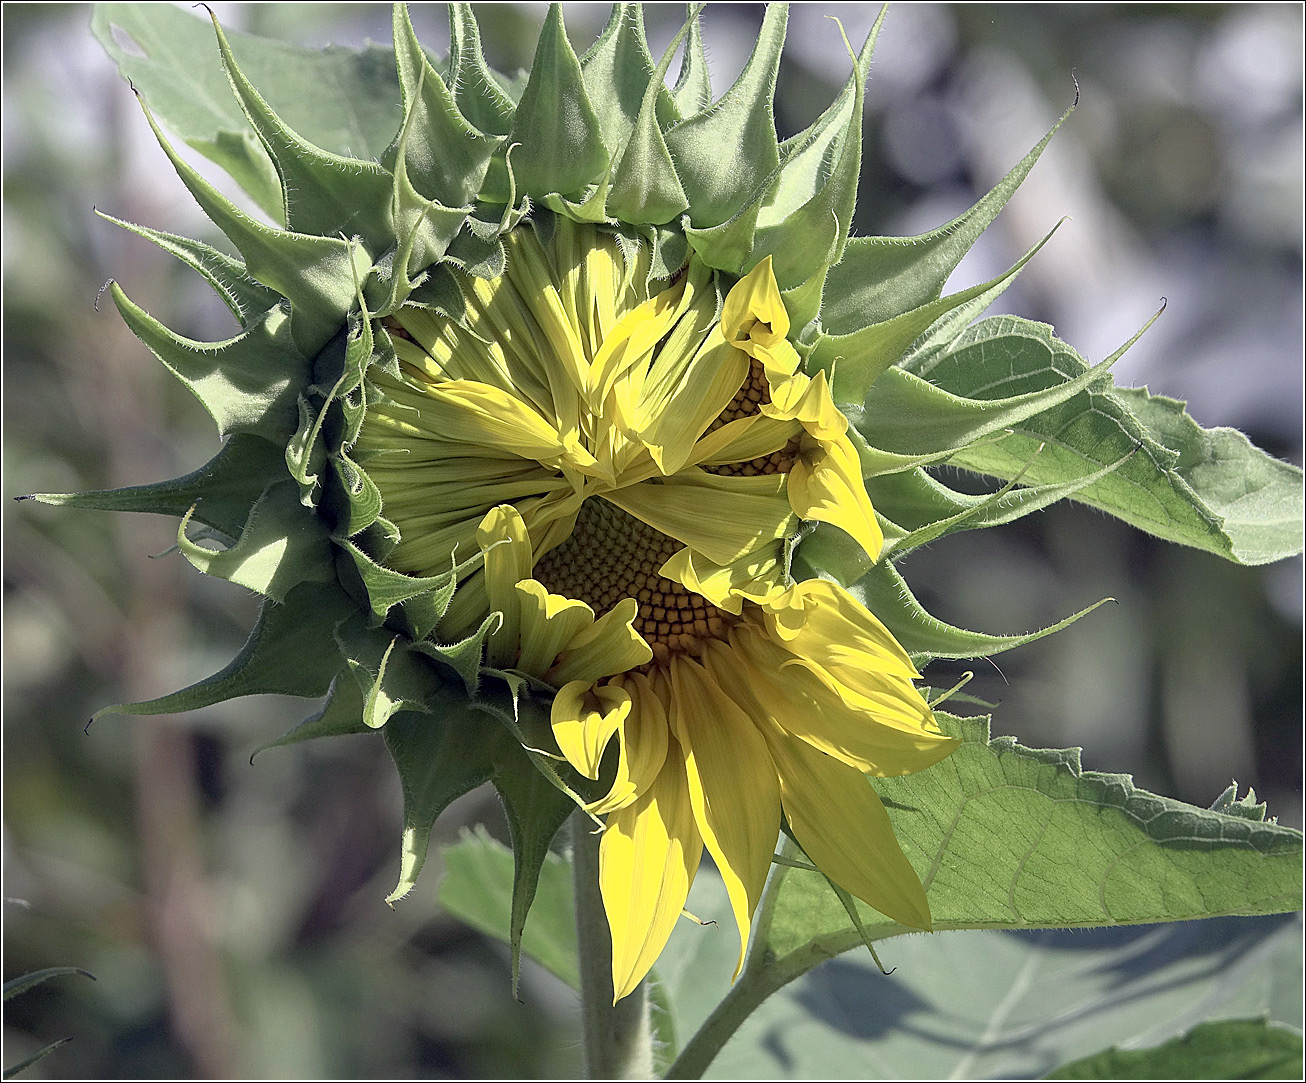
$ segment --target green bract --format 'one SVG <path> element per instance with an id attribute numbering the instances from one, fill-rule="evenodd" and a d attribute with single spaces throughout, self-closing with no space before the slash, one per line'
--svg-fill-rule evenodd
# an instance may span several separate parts
<path id="1" fill-rule="evenodd" d="M 712 102 L 696 11 L 660 61 L 647 49 L 640 4 L 617 4 L 600 38 L 578 59 L 553 6 L 526 78 L 512 83 L 488 69 L 470 5 L 450 5 L 451 56 L 435 64 L 422 49 L 402 5 L 393 14 L 400 111 L 385 122 L 385 81 L 372 80 L 354 104 L 371 127 L 318 135 L 320 146 L 291 130 L 241 68 L 275 69 L 267 44 L 214 30 L 222 68 L 241 111 L 222 101 L 206 119 L 172 82 L 165 46 L 196 37 L 203 25 L 171 6 L 102 5 L 95 30 L 137 88 L 146 116 L 185 185 L 240 254 L 123 222 L 199 271 L 240 321 L 241 334 L 223 343 L 192 342 L 168 330 L 112 283 L 111 294 L 128 325 L 209 410 L 224 441 L 213 460 L 184 478 L 134 488 L 37 498 L 70 506 L 180 516 L 178 547 L 196 568 L 259 592 L 268 600 L 244 649 L 221 673 L 172 695 L 100 712 L 168 714 L 264 691 L 325 699 L 322 708 L 272 745 L 379 728 L 399 769 L 406 807 L 399 898 L 416 881 L 433 821 L 452 799 L 489 780 L 503 797 L 515 843 L 512 938 L 518 941 L 548 846 L 584 783 L 549 757 L 548 692 L 482 666 L 494 614 L 456 643 L 440 626 L 461 578 L 482 559 L 469 551 L 440 574 L 418 579 L 385 566 L 399 537 L 374 483 L 352 453 L 381 372 L 398 372 L 387 318 L 410 305 L 445 319 L 458 312 L 459 280 L 503 274 L 506 234 L 528 222 L 547 235 L 553 215 L 606 228 L 650 251 L 646 284 L 669 279 L 694 255 L 724 290 L 769 255 L 807 373 L 824 372 L 845 415 L 886 541 L 878 565 L 837 528 L 807 524 L 790 546 L 796 576 L 826 575 L 850 586 L 917 660 L 986 655 L 1035 638 L 986 636 L 943 625 L 917 605 L 893 561 L 947 533 L 1002 524 L 1070 495 L 1163 537 L 1247 563 L 1264 563 L 1300 551 L 1301 472 L 1267 457 L 1230 430 L 1201 431 L 1174 401 L 1112 386 L 1108 360 L 1091 366 L 1043 325 L 1008 316 L 973 322 L 1034 253 L 994 280 L 942 297 L 945 280 L 1037 161 L 1052 132 L 959 219 L 917 238 L 849 238 L 860 167 L 863 89 L 882 15 L 858 53 L 848 47 L 849 80 L 829 107 L 804 133 L 778 142 L 772 104 L 788 12 L 769 4 L 751 58 L 732 88 Z M 225 167 L 281 228 L 263 225 L 222 196 L 172 148 L 160 120 Z M 948 489 L 928 468 L 946 462 L 1011 482 L 990 497 Z M 375 51 L 320 59 L 355 75 L 378 64 Z M 127 25 L 147 56 L 130 56 L 112 42 L 110 25 Z M 346 154 L 382 131 L 396 134 L 374 159 Z M 672 87 L 664 79 L 681 43 L 685 56 Z"/>

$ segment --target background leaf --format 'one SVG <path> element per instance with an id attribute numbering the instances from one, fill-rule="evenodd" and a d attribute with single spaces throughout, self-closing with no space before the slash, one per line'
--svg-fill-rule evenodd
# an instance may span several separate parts
<path id="1" fill-rule="evenodd" d="M 1010 422 L 1011 435 L 960 450 L 949 463 L 1007 479 L 1025 470 L 1024 484 L 1060 483 L 1087 476 L 1123 459 L 1118 469 L 1078 491 L 1075 498 L 1166 540 L 1197 547 L 1246 564 L 1267 563 L 1302 551 L 1302 471 L 1260 452 L 1240 433 L 1227 429 L 1204 430 L 1186 414 L 1182 403 L 1137 389 L 1118 389 L 1105 379 L 1033 416 Z M 1046 326 L 1015 317 L 991 317 L 965 330 L 945 347 L 936 346 L 907 357 L 903 367 L 948 392 L 971 401 L 985 402 L 1043 391 L 1082 376 L 1090 366 Z M 896 452 L 927 450 L 909 444 L 919 436 L 911 418 L 897 412 L 896 422 L 885 418 L 892 386 L 873 387 L 867 402 L 867 435 L 877 447 Z"/>
<path id="2" fill-rule="evenodd" d="M 1264 1015 L 1294 1026 L 1302 1014 L 1299 973 L 1302 933 L 1298 917 L 1228 918 L 1163 926 L 1025 933 L 977 932 L 905 937 L 880 945 L 881 960 L 894 971 L 884 977 L 865 952 L 854 952 L 827 963 L 774 995 L 746 1022 L 709 1068 L 710 1078 L 906 1078 L 969 1079 L 1037 1077 L 1072 1058 L 1088 1055 L 1112 1044 L 1154 1045 L 1213 1017 Z"/>
<path id="3" fill-rule="evenodd" d="M 1150 1049 L 1124 1050 L 1117 1048 L 1067 1064 L 1047 1075 L 1046 1079 L 1240 1079 L 1301 1079 L 1303 1059 L 1301 1034 L 1282 1027 L 1271 1027 L 1265 1019 L 1252 1020 L 1232 1020 L 1203 1024 L 1187 1034 Z"/>
<path id="4" fill-rule="evenodd" d="M 439 891 L 439 901 L 446 910 L 486 934 L 508 944 L 513 895 L 514 862 L 511 851 L 479 828 L 464 832 L 457 843 L 442 850 L 445 870 Z M 579 986 L 574 909 L 570 862 L 556 854 L 549 854 L 543 862 L 533 903 L 522 939 L 522 951 L 575 989 Z"/>
<path id="5" fill-rule="evenodd" d="M 949 758 L 922 773 L 874 782 L 890 813 L 898 839 L 926 886 L 936 931 L 959 928 L 1032 928 L 1171 921 L 1221 915 L 1286 912 L 1301 907 L 1301 832 L 1190 806 L 1136 789 L 1127 776 L 1080 771 L 1077 750 L 1031 750 L 1004 736 L 989 741 L 987 719 L 961 719 L 938 712 L 940 726 L 964 742 Z M 809 952 L 814 961 L 860 944 L 860 937 L 822 875 L 784 867 L 775 873 L 775 900 L 767 921 L 759 920 L 759 945 L 778 959 Z M 858 903 L 869 936 L 880 939 L 906 930 Z"/>
<path id="6" fill-rule="evenodd" d="M 274 168 L 242 112 L 223 71 L 212 24 L 187 8 L 152 4 L 109 3 L 96 5 L 91 28 L 124 77 L 144 96 L 155 115 L 188 144 L 225 169 L 274 220 L 280 221 L 282 202 Z M 379 157 L 398 130 L 400 94 L 392 50 L 372 45 L 360 50 L 331 46 L 318 50 L 234 32 L 226 33 L 241 68 L 271 107 L 299 134 L 324 150 L 366 159 Z"/>

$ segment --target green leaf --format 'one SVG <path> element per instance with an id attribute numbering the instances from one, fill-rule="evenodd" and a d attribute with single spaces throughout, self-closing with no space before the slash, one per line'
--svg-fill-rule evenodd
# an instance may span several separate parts
<path id="1" fill-rule="evenodd" d="M 874 783 L 890 812 L 898 839 L 926 886 L 935 930 L 970 928 L 1057 928 L 1185 920 L 1227 914 L 1265 914 L 1300 909 L 1302 833 L 1273 823 L 1260 823 L 1191 806 L 1136 789 L 1128 776 L 1081 771 L 1077 750 L 1030 750 L 1007 738 L 989 739 L 987 718 L 962 719 L 939 712 L 940 725 L 964 743 L 945 760 L 926 771 Z M 827 954 L 859 945 L 860 937 L 821 875 L 783 867 L 777 872 L 774 907 L 758 941 L 778 958 L 818 949 Z M 863 922 L 873 937 L 891 936 L 906 930 L 862 905 Z"/>
<path id="2" fill-rule="evenodd" d="M 72 974 L 80 974 L 95 981 L 94 975 L 79 967 L 67 966 L 59 966 L 28 973 L 4 982 L 3 989 L 3 1000 L 7 1001 L 52 978 Z"/>
<path id="3" fill-rule="evenodd" d="M 1302 472 L 1257 450 L 1242 434 L 1230 429 L 1204 430 L 1185 414 L 1182 403 L 1137 389 L 1117 389 L 1105 378 L 1083 383 L 1090 366 L 1046 327 L 1012 317 L 994 317 L 969 328 L 949 344 L 912 354 L 903 365 L 941 391 L 1001 414 L 1001 404 L 1078 384 L 1076 392 L 1025 416 L 1008 415 L 1002 425 L 1013 430 L 1006 438 L 958 449 L 950 463 L 1007 479 L 1024 470 L 1027 484 L 1053 484 L 1086 478 L 1128 455 L 1119 468 L 1087 484 L 1074 497 L 1164 539 L 1197 547 L 1245 564 L 1266 563 L 1302 551 Z M 913 402 L 914 378 L 894 370 L 872 388 L 863 432 L 884 450 L 902 452 L 956 438 L 954 434 L 909 432 L 920 407 Z M 937 424 L 946 428 L 948 403 L 942 398 Z"/>
<path id="4" fill-rule="evenodd" d="M 65 1037 L 48 1044 L 30 1056 L 4 1070 L 1 1078 L 7 1080 L 20 1073 L 72 1040 L 72 1037 Z"/>
<path id="5" fill-rule="evenodd" d="M 973 932 L 904 937 L 880 945 L 881 957 L 893 973 L 883 976 L 865 951 L 853 951 L 815 969 L 773 995 L 745 1023 L 712 1064 L 709 1075 L 718 1078 L 1029 1079 L 1113 1044 L 1153 1046 L 1211 1019 L 1264 1016 L 1296 1027 L 1301 1017 L 1301 924 L 1297 918 L 1226 918 L 1164 926 L 1026 933 Z M 1151 1078 L 1175 1078 L 1166 1071 Z"/>
<path id="6" fill-rule="evenodd" d="M 1115 1048 L 1064 1065 L 1043 1078 L 1054 1079 L 1301 1079 L 1303 1067 L 1302 1035 L 1282 1027 L 1272 1026 L 1264 1019 L 1251 1020 L 1228 1020 L 1200 1025 L 1187 1034 L 1150 1049 L 1126 1050 Z"/>
<path id="7" fill-rule="evenodd" d="M 472 831 L 464 830 L 458 842 L 441 850 L 444 870 L 438 898 L 444 908 L 479 931 L 509 944 L 512 906 L 513 853 L 479 827 Z M 522 938 L 520 949 L 574 989 L 579 989 L 575 916 L 570 864 L 561 856 L 549 852 L 542 865 L 530 921 Z"/>
<path id="8" fill-rule="evenodd" d="M 940 727 L 963 742 L 947 759 L 926 770 L 904 777 L 872 780 L 890 814 L 898 840 L 926 888 L 935 931 L 970 929 L 1036 930 L 1167 922 L 1224 915 L 1274 914 L 1301 908 L 1302 836 L 1299 831 L 1189 806 L 1136 789 L 1128 777 L 1081 771 L 1077 751 L 1030 750 L 1007 738 L 989 739 L 988 718 L 962 719 L 937 711 Z M 768 996 L 819 963 L 863 944 L 911 932 L 858 901 L 856 924 L 822 873 L 783 865 L 774 872 L 754 922 L 754 938 L 742 976 L 705 1030 L 687 1045 L 675 1074 L 700 1073 L 728 1033 Z M 780 853 L 789 860 L 802 860 L 802 851 L 788 841 Z"/>
<path id="9" fill-rule="evenodd" d="M 224 73 L 212 25 L 189 10 L 170 5 L 111 3 L 96 5 L 91 30 L 124 76 L 142 93 L 157 116 L 183 140 L 230 173 L 263 210 L 278 220 L 283 202 L 277 175 L 262 145 L 250 129 Z M 234 32 L 228 35 L 234 56 L 245 73 L 276 112 L 305 139 L 330 152 L 365 159 L 379 158 L 398 128 L 400 96 L 392 51 L 374 45 L 360 51 L 333 46 L 314 50 Z"/>

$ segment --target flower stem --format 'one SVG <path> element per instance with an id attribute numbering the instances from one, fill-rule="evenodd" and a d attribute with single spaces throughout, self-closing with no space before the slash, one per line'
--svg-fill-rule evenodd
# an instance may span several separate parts
<path id="1" fill-rule="evenodd" d="M 611 970 L 611 938 L 599 886 L 599 835 L 595 833 L 593 821 L 579 810 L 572 815 L 571 830 L 583 1032 L 587 1077 L 591 1079 L 647 1079 L 653 1076 L 652 1043 L 647 988 L 644 982 L 614 1006 Z"/>

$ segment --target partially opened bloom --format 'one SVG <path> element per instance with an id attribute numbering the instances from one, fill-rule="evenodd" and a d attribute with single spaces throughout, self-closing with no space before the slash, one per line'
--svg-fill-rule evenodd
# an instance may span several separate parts
<path id="1" fill-rule="evenodd" d="M 863 89 L 878 20 L 835 101 L 808 129 L 781 143 L 772 115 L 787 9 L 769 4 L 751 58 L 732 87 L 714 102 L 695 13 L 658 62 L 647 49 L 640 5 L 619 5 L 594 46 L 577 58 L 554 6 L 525 80 L 504 80 L 487 67 L 471 7 L 450 5 L 451 55 L 433 64 L 400 5 L 393 15 L 397 89 L 360 53 L 347 135 L 321 119 L 316 143 L 284 123 L 236 60 L 265 55 L 216 28 L 216 54 L 249 129 L 190 138 L 237 177 L 276 228 L 229 202 L 170 145 L 151 107 L 188 132 L 189 104 L 162 59 L 120 51 L 112 21 L 159 19 L 200 58 L 199 25 L 178 8 L 101 6 L 96 30 L 149 104 L 145 113 L 180 177 L 239 255 L 142 226 L 127 226 L 183 259 L 212 285 L 240 325 L 230 340 L 198 343 L 172 332 L 111 283 L 110 294 L 127 323 L 209 410 L 225 443 L 209 463 L 183 478 L 118 491 L 41 496 L 54 504 L 178 515 L 178 550 L 196 567 L 266 596 L 257 626 L 238 658 L 211 678 L 167 697 L 109 709 L 138 714 L 177 712 L 260 691 L 320 698 L 323 707 L 276 743 L 379 729 L 400 773 L 406 811 L 397 899 L 416 883 L 435 818 L 454 798 L 487 781 L 501 793 L 517 855 L 511 933 L 516 948 L 550 841 L 579 803 L 603 823 L 601 885 L 614 940 L 613 980 L 618 997 L 638 983 L 665 944 L 705 848 L 723 873 L 744 944 L 782 825 L 832 881 L 907 927 L 930 926 L 924 893 L 867 778 L 922 770 L 952 749 L 918 690 L 913 660 L 849 589 L 880 557 L 959 528 L 984 502 L 943 488 L 924 468 L 1011 433 L 1013 423 L 1090 386 L 1094 372 L 993 404 L 949 394 L 896 364 L 916 342 L 927 373 L 1012 274 L 944 298 L 945 279 L 1037 158 L 1041 143 L 972 212 L 918 239 L 849 238 L 860 165 Z M 882 620 L 919 635 L 915 654 L 936 652 L 935 629 L 883 559 L 872 579 Z M 1022 467 L 1000 458 L 985 468 L 1007 477 Z M 680 77 L 665 78 L 683 41 Z"/>
<path id="2" fill-rule="evenodd" d="M 411 575 L 430 576 L 474 540 L 485 561 L 456 596 L 447 620 L 469 632 L 488 610 L 501 618 L 488 640 L 488 661 L 554 686 L 551 727 L 562 756 L 583 776 L 609 783 L 588 809 L 608 817 L 600 853 L 601 887 L 612 933 L 614 993 L 626 995 L 653 965 L 681 911 L 705 846 L 725 878 L 744 948 L 783 814 L 799 844 L 834 881 L 905 926 L 929 928 L 925 894 L 864 774 L 897 775 L 925 768 L 952 750 L 911 681 L 919 675 L 888 631 L 842 588 L 823 579 L 794 584 L 786 576 L 782 548 L 800 519 L 821 519 L 839 525 L 875 559 L 882 541 L 846 431 L 821 373 L 813 380 L 802 372 L 768 257 L 719 299 L 710 272 L 694 259 L 676 281 L 648 297 L 638 286 L 642 247 L 606 232 L 558 220 L 549 243 L 522 227 L 509 240 L 508 273 L 496 280 L 467 279 L 460 319 L 397 314 L 398 376 L 377 381 L 386 397 L 367 414 L 356 449 L 403 539 L 388 559 Z"/>

